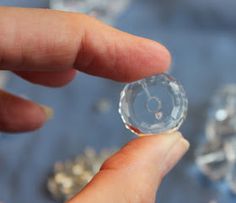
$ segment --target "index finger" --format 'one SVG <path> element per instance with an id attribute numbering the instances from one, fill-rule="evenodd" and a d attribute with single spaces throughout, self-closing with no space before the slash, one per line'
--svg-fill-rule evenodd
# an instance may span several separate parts
<path id="1" fill-rule="evenodd" d="M 63 71 L 71 68 L 75 68 L 86 73 L 104 77 L 119 81 L 130 81 L 165 71 L 170 64 L 171 58 L 167 49 L 159 43 L 146 39 L 138 37 L 119 31 L 100 22 L 93 18 L 81 14 L 71 13 L 40 9 L 26 9 L 20 8 L 0 7 L 0 68 L 17 71 Z"/>

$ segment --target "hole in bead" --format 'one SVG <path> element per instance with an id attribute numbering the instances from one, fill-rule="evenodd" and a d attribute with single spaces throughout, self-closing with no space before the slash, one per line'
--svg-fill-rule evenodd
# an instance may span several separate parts
<path id="1" fill-rule="evenodd" d="M 150 97 L 147 101 L 146 106 L 147 110 L 152 113 L 154 113 L 158 112 L 161 108 L 161 102 L 158 98 L 154 97 Z"/>

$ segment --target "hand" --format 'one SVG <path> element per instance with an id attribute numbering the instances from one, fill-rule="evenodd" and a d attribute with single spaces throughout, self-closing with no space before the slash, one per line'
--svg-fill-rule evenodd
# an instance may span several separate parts
<path id="1" fill-rule="evenodd" d="M 101 23 L 93 18 L 80 14 L 62 12 L 39 9 L 24 9 L 0 7 L 0 69 L 8 70 L 33 83 L 54 87 L 58 87 L 66 84 L 74 78 L 77 70 L 94 75 L 125 82 L 135 80 L 164 71 L 168 68 L 171 60 L 170 55 L 166 48 L 156 42 L 124 33 Z M 147 136 L 133 140 L 105 162 L 101 170 L 85 188 L 84 190 L 69 202 L 74 203 L 80 202 L 87 203 L 126 203 L 130 202 L 135 203 L 143 202 L 148 203 L 154 201 L 156 190 L 165 174 L 170 170 L 186 151 L 188 147 L 188 143 L 178 132 L 171 135 Z M 0 131 L 17 132 L 34 130 L 42 126 L 49 116 L 49 109 L 29 101 L 0 90 Z"/>

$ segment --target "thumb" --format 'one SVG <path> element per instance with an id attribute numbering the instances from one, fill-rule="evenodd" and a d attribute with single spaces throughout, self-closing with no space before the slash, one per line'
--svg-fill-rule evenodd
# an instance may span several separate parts
<path id="1" fill-rule="evenodd" d="M 130 142 L 103 164 L 100 171 L 84 189 L 76 196 L 67 203 L 81 203 L 79 202 L 88 203 L 130 203 L 128 202 L 139 203 L 143 202 L 148 203 L 153 203 L 155 200 L 155 195 L 163 177 L 168 173 L 185 153 L 188 150 L 189 144 L 182 136 L 179 132 L 177 132 L 170 134 L 164 134 L 156 136 L 146 136 L 140 137 Z"/>

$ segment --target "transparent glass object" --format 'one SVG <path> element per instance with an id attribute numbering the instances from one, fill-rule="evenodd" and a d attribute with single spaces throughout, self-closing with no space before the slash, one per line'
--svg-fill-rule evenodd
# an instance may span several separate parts
<path id="1" fill-rule="evenodd" d="M 230 189 L 232 193 L 236 194 L 236 133 L 232 138 L 225 141 L 224 146 L 226 156 L 230 164 L 230 167 L 228 172 L 226 176 L 226 184 L 227 184 L 229 189 Z"/>
<path id="2" fill-rule="evenodd" d="M 81 191 L 84 186 L 88 183 L 99 170 L 103 162 L 117 150 L 113 149 L 103 149 L 99 154 L 92 148 L 86 148 L 84 153 L 80 154 L 73 158 L 62 162 L 56 162 L 53 169 L 52 173 L 49 177 L 47 183 L 47 188 L 52 197 L 59 202 L 66 202 L 76 194 Z"/>
<path id="3" fill-rule="evenodd" d="M 236 85 L 234 84 L 230 84 L 232 85 L 227 85 L 221 88 L 214 96 L 212 100 L 212 103 L 208 113 L 208 120 L 206 126 L 206 135 L 208 140 L 216 140 L 216 139 L 222 142 L 235 136 L 236 132 L 236 124 L 235 126 L 236 120 Z"/>
<path id="4" fill-rule="evenodd" d="M 236 162 L 236 135 L 235 133 L 234 137 L 231 138 L 224 142 L 224 148 L 226 156 L 229 162 L 233 163 Z"/>
<path id="5" fill-rule="evenodd" d="M 199 147 L 196 158 L 196 163 L 200 170 L 204 174 L 213 180 L 216 180 L 224 178 L 228 187 L 232 192 L 236 194 L 236 124 L 236 84 L 229 84 L 221 87 L 211 99 L 211 104 L 208 110 L 208 115 L 206 124 L 205 128 L 207 143 Z"/>
<path id="6" fill-rule="evenodd" d="M 186 116 L 188 103 L 185 92 L 183 88 L 174 78 L 167 74 L 159 74 L 126 85 L 121 93 L 120 101 L 119 106 L 119 112 L 123 121 L 128 129 L 137 134 L 155 134 L 163 132 L 168 132 L 177 130 L 180 127 Z"/>
<path id="7" fill-rule="evenodd" d="M 222 143 L 214 142 L 210 142 L 212 143 L 207 143 L 200 146 L 197 151 L 196 154 L 196 163 L 200 171 L 210 179 L 214 181 L 224 178 L 227 174 L 229 169 L 230 163 L 227 158 L 226 155 L 225 151 L 224 146 Z"/>
<path id="8" fill-rule="evenodd" d="M 226 177 L 226 183 L 231 191 L 232 193 L 236 194 L 236 163 L 232 163 L 229 171 Z"/>
<path id="9" fill-rule="evenodd" d="M 114 1 L 108 0 L 50 0 L 50 8 L 58 10 L 68 11 L 79 12 L 94 16 L 108 23 L 113 23 L 118 15 L 127 8 L 131 0 L 118 0 Z"/>

